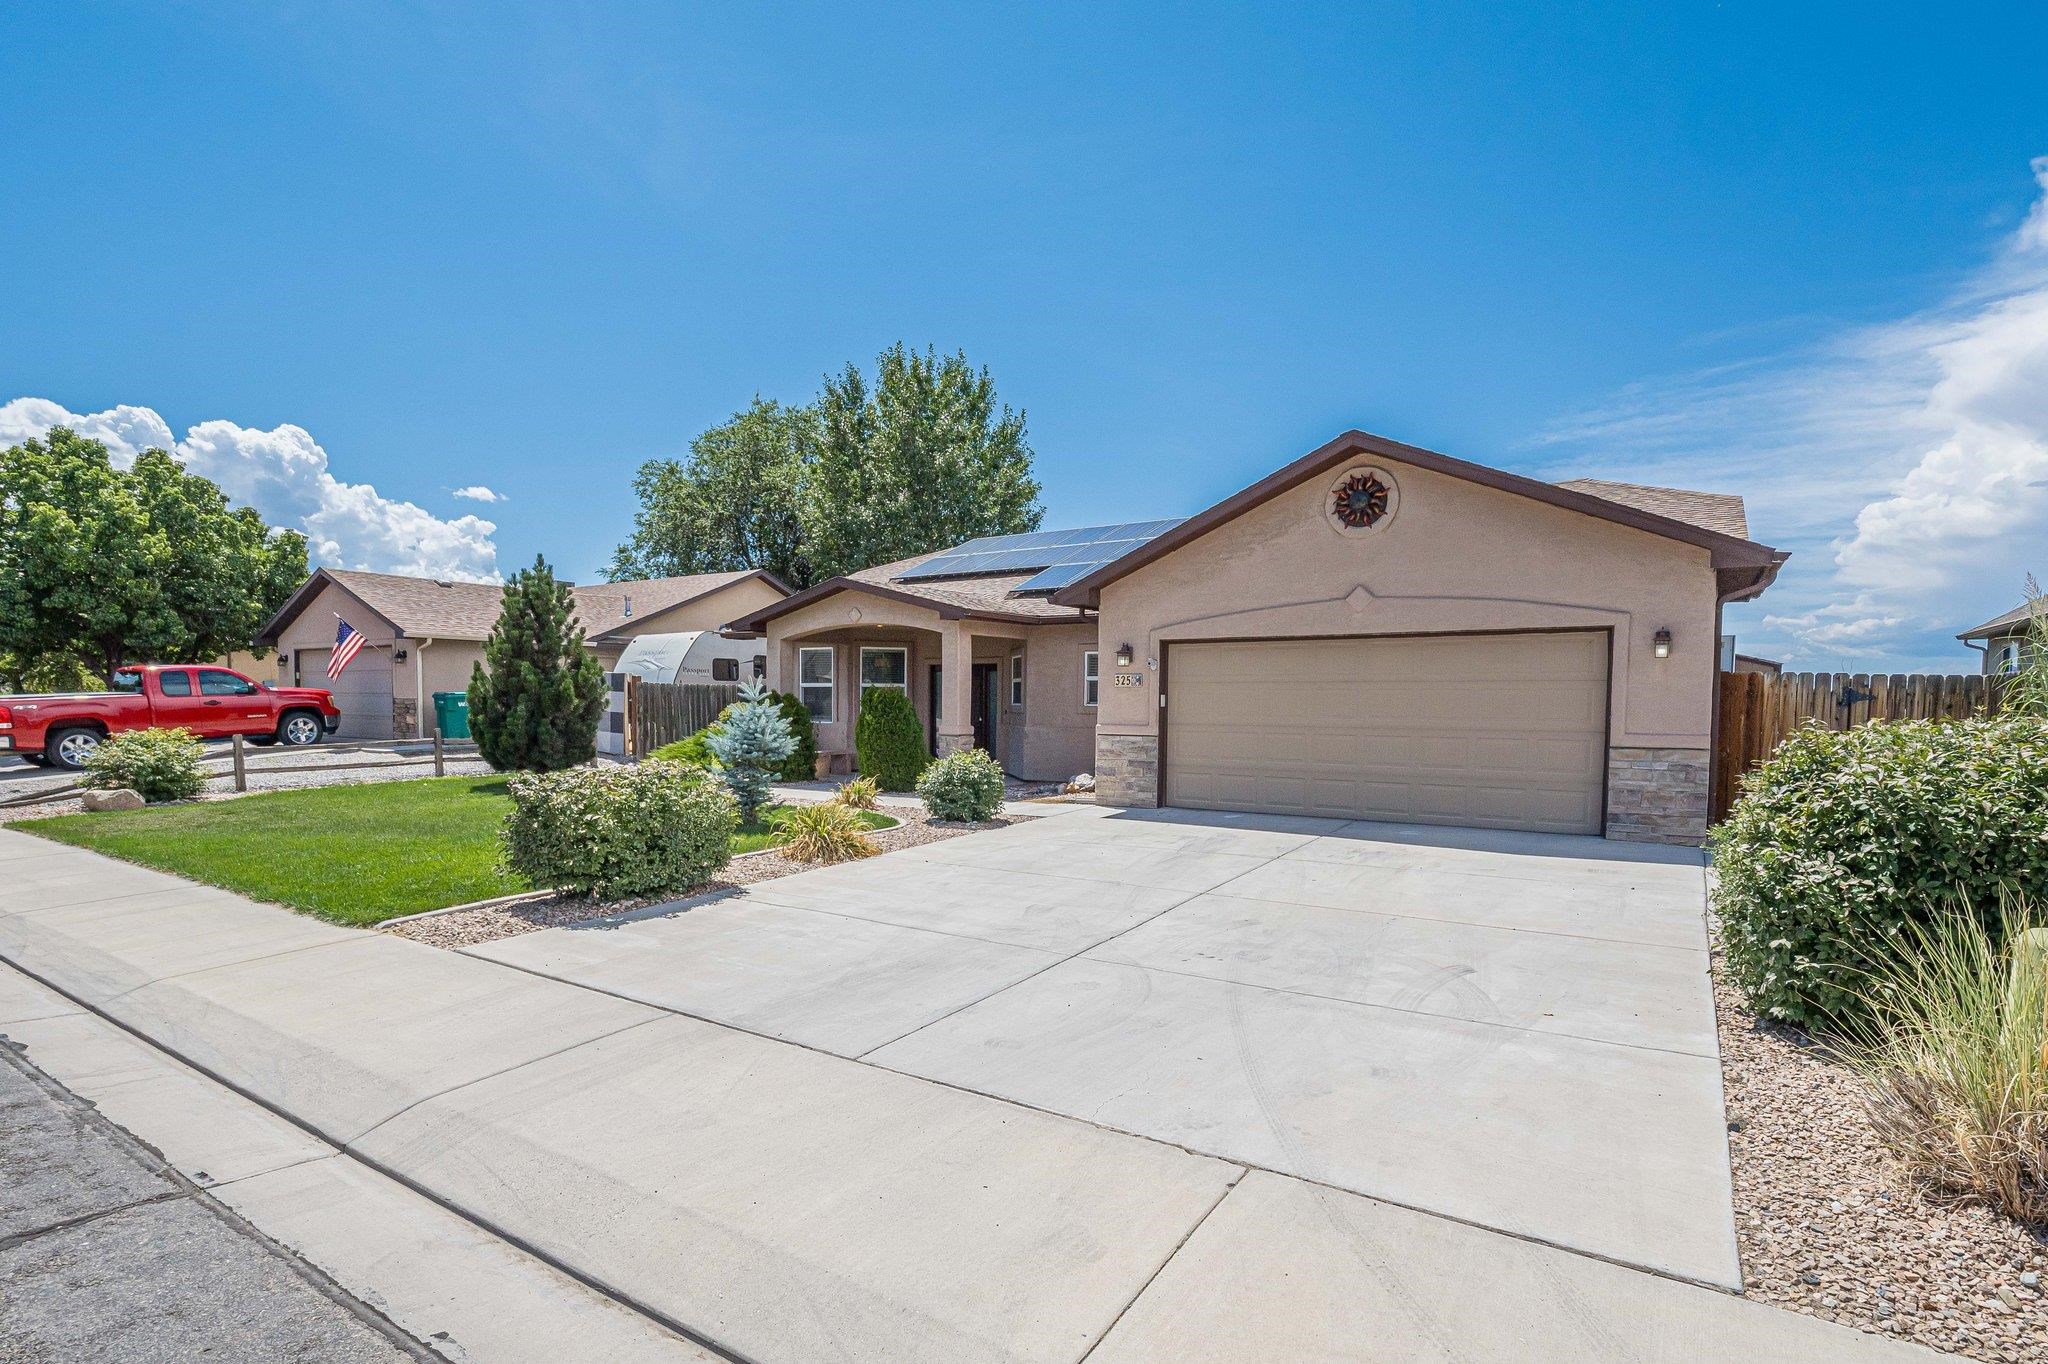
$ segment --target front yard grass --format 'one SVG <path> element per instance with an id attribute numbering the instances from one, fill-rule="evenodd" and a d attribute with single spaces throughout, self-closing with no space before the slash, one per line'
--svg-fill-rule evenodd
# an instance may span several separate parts
<path id="1" fill-rule="evenodd" d="M 69 815 L 19 822 L 18 829 L 308 912 L 340 924 L 365 926 L 413 913 L 529 890 L 525 880 L 499 871 L 499 829 L 510 806 L 505 778 L 494 776 L 407 780 L 256 794 L 238 798 L 125 812 Z M 770 847 L 784 807 L 770 807 L 763 822 L 740 829 L 731 840 L 734 855 Z M 896 821 L 876 812 L 861 812 L 867 827 L 880 829 Z"/>

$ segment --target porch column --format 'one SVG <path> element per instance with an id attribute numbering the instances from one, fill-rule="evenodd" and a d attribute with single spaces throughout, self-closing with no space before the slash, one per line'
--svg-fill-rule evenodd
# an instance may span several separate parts
<path id="1" fill-rule="evenodd" d="M 941 695 L 939 723 L 936 727 L 936 756 L 943 756 L 973 748 L 972 693 L 974 638 L 965 621 L 953 620 L 941 622 Z"/>

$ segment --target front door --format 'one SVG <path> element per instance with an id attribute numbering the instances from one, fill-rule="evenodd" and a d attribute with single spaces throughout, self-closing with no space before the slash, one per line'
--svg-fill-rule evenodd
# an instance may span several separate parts
<path id="1" fill-rule="evenodd" d="M 971 720 L 975 746 L 994 755 L 994 696 L 997 684 L 999 665 L 992 663 L 974 663 L 972 667 L 972 709 Z"/>
<path id="2" fill-rule="evenodd" d="M 1000 664 L 975 662 L 972 666 L 971 723 L 974 746 L 994 755 L 994 721 Z M 942 665 L 932 664 L 929 668 L 928 749 L 936 755 L 943 690 Z"/>

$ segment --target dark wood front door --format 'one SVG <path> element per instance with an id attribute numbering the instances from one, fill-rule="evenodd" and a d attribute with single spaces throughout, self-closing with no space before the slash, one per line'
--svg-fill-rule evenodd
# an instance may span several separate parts
<path id="1" fill-rule="evenodd" d="M 971 708 L 971 724 L 974 746 L 993 754 L 995 714 L 1000 665 L 996 663 L 974 663 L 972 667 Z M 942 718 L 943 674 L 941 665 L 933 664 L 929 666 L 928 746 L 933 753 L 937 753 L 937 738 Z"/>
<path id="2" fill-rule="evenodd" d="M 994 696 L 997 685 L 999 665 L 992 663 L 974 663 L 972 667 L 972 705 L 971 720 L 975 746 L 994 755 Z"/>

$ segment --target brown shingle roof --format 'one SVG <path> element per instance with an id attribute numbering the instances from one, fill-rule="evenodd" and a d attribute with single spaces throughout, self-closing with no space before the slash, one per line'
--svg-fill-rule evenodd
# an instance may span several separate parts
<path id="1" fill-rule="evenodd" d="M 324 573 L 406 634 L 415 638 L 436 637 L 481 640 L 488 636 L 500 613 L 504 590 L 501 584 L 457 582 L 360 571 L 323 569 Z M 282 626 L 283 620 L 273 623 L 273 628 Z"/>
<path id="2" fill-rule="evenodd" d="M 323 577 L 340 585 L 409 637 L 484 641 L 489 635 L 501 611 L 504 589 L 500 584 L 459 582 L 350 570 L 322 569 L 290 600 L 258 637 L 267 643 L 310 601 Z M 630 622 L 667 610 L 755 575 L 756 569 L 574 587 L 571 591 L 580 623 L 591 640 L 619 629 Z M 632 598 L 632 617 L 626 615 L 625 600 Z"/>
<path id="3" fill-rule="evenodd" d="M 1078 619 L 1081 613 L 1074 608 L 1055 606 L 1043 595 L 1016 597 L 1008 595 L 1036 572 L 935 580 L 896 581 L 897 577 L 945 550 L 857 571 L 847 576 L 857 582 L 870 582 L 943 605 L 978 613 L 1062 620 Z"/>
<path id="4" fill-rule="evenodd" d="M 1597 479 L 1576 479 L 1560 482 L 1557 486 L 1745 540 L 1749 535 L 1743 499 L 1737 495 L 1702 492 Z"/>
<path id="5" fill-rule="evenodd" d="M 2035 608 L 2032 603 L 2025 603 L 1992 619 L 1977 627 L 1958 636 L 1961 641 L 2018 632 L 2028 625 Z M 2040 608 L 2048 614 L 2048 604 Z"/>
<path id="6" fill-rule="evenodd" d="M 759 570 L 744 570 L 622 582 L 597 584 L 572 589 L 586 634 L 593 638 L 615 632 L 630 623 L 689 602 L 755 575 Z M 625 598 L 632 600 L 632 616 L 625 613 Z"/>

